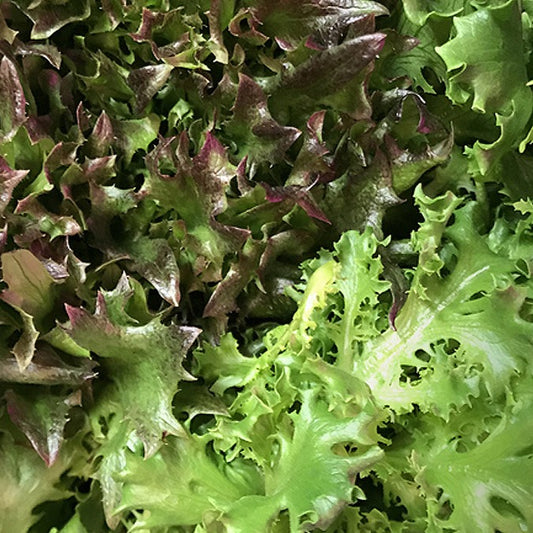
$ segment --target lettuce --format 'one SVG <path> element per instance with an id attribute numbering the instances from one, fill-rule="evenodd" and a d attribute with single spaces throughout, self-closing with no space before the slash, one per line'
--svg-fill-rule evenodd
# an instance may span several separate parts
<path id="1" fill-rule="evenodd" d="M 513 532 L 533 530 L 532 346 L 533 342 L 533 181 L 531 93 L 532 5 L 529 0 L 364 1 L 360 0 L 85 0 L 81 2 L 12 0 L 0 6 L 0 533 L 119 533 L 380 532 Z"/>
<path id="2" fill-rule="evenodd" d="M 391 294 L 377 250 L 380 242 L 370 233 L 346 232 L 331 252 L 324 252 L 304 266 L 306 281 L 296 295 L 299 307 L 290 323 L 267 331 L 262 337 L 251 331 L 246 335 L 251 345 L 239 343 L 228 333 L 216 348 L 208 343 L 194 352 L 194 375 L 201 377 L 224 408 L 197 427 L 194 419 L 201 413 L 190 413 L 185 423 L 189 436 L 168 441 L 191 449 L 164 448 L 149 460 L 128 452 L 121 509 L 146 508 L 147 515 L 139 518 L 139 528 L 203 523 L 208 531 L 222 525 L 230 531 L 313 528 L 335 531 L 350 520 L 351 504 L 364 499 L 363 489 L 370 478 L 386 495 L 384 511 L 402 505 L 404 526 L 416 530 L 464 529 L 474 522 L 480 531 L 526 529 L 531 527 L 530 505 L 531 439 L 527 429 L 532 375 L 528 357 L 532 344 L 532 324 L 522 316 L 524 303 L 531 297 L 531 279 L 520 280 L 519 255 L 531 253 L 531 235 L 523 234 L 525 219 L 514 209 L 497 219 L 487 234 L 474 236 L 476 201 L 461 202 L 450 194 L 431 200 L 419 190 L 416 194 L 426 220 L 412 237 L 413 245 L 425 251 L 412 275 L 412 289 L 392 328 L 387 317 Z M 499 246 L 502 223 L 507 226 L 509 241 L 521 242 L 518 247 Z M 463 242 L 480 248 L 473 254 L 460 254 Z M 371 513 L 360 511 L 361 524 L 371 523 Z M 162 499 L 153 482 L 165 486 Z"/>

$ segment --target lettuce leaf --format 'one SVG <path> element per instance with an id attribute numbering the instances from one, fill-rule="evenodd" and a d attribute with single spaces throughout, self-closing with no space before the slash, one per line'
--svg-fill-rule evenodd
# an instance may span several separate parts
<path id="1" fill-rule="evenodd" d="M 154 0 L 10 1 L 0 7 L 0 478 L 0 532 L 295 533 L 299 531 L 356 532 L 511 532 L 532 530 L 531 357 L 533 333 L 533 205 L 531 101 L 533 10 L 531 0 L 410 0 L 377 2 L 362 0 Z"/>

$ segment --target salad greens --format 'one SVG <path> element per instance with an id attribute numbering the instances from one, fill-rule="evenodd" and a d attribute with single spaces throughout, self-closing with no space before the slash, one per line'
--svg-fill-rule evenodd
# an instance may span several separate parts
<path id="1" fill-rule="evenodd" d="M 11 0 L 0 4 L 0 533 L 141 533 L 452 532 L 509 533 L 533 531 L 533 202 L 533 91 L 533 2 L 529 0 L 182 0 Z"/>

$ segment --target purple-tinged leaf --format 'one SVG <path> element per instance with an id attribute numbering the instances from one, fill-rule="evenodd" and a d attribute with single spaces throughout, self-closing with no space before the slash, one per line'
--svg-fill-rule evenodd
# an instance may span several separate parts
<path id="1" fill-rule="evenodd" d="M 12 349 L 12 352 L 15 357 L 18 367 L 20 371 L 25 371 L 30 364 L 34 356 L 36 342 L 39 336 L 39 333 L 35 327 L 32 316 L 17 306 L 12 306 L 18 311 L 21 318 L 22 333 Z"/>
<path id="2" fill-rule="evenodd" d="M 102 0 L 102 7 L 109 19 L 111 23 L 111 30 L 114 30 L 120 23 L 123 19 L 127 5 L 125 0 Z"/>
<path id="3" fill-rule="evenodd" d="M 3 216 L 4 211 L 11 199 L 13 191 L 18 184 L 26 177 L 29 171 L 27 170 L 15 170 L 10 167 L 5 159 L 0 156 L 0 216 Z"/>
<path id="4" fill-rule="evenodd" d="M 87 145 L 87 149 L 91 156 L 95 157 L 104 156 L 108 151 L 110 146 L 113 141 L 114 137 L 113 127 L 111 121 L 105 111 L 102 111 L 97 120 L 89 137 Z"/>
<path id="5" fill-rule="evenodd" d="M 205 50 L 205 41 L 203 37 L 190 30 L 201 23 L 199 17 L 194 20 L 183 13 L 181 8 L 172 9 L 164 11 L 153 11 L 143 7 L 142 19 L 137 32 L 129 34 L 131 38 L 138 43 L 145 42 L 150 45 L 155 58 L 159 60 L 164 58 L 165 62 L 173 66 L 193 69 L 198 68 L 205 69 L 206 67 L 200 62 L 198 53 Z M 165 44 L 161 45 L 162 40 Z"/>
<path id="6" fill-rule="evenodd" d="M 395 321 L 398 314 L 406 301 L 408 293 L 409 285 L 404 273 L 397 263 L 394 262 L 387 248 L 383 248 L 381 256 L 384 269 L 383 272 L 383 277 L 390 282 L 392 297 L 392 304 L 389 310 L 388 317 L 390 327 L 395 331 L 396 331 Z"/>
<path id="7" fill-rule="evenodd" d="M 27 132 L 29 138 L 32 144 L 36 144 L 40 141 L 44 139 L 50 138 L 50 133 L 53 129 L 52 124 L 53 124 L 52 117 L 48 114 L 49 115 L 38 116 L 40 117 L 33 116 L 29 116 L 24 126 Z"/>
<path id="8" fill-rule="evenodd" d="M 375 32 L 376 27 L 375 20 L 375 14 L 362 15 L 346 17 L 339 20 L 339 25 L 322 25 L 316 28 L 315 32 L 308 37 L 304 45 L 310 49 L 321 50 L 337 45 L 346 40 Z"/>
<path id="9" fill-rule="evenodd" d="M 54 214 L 44 208 L 40 202 L 33 196 L 29 196 L 18 202 L 15 212 L 17 214 L 32 215 L 39 230 L 49 235 L 51 240 L 61 236 L 71 236 L 79 234 L 82 230 L 79 224 L 73 217 Z"/>
<path id="10" fill-rule="evenodd" d="M 372 105 L 368 88 L 376 62 L 372 61 L 338 91 L 320 98 L 322 105 L 335 109 L 341 114 L 345 114 L 355 121 L 364 121 L 372 125 L 372 116 L 375 112 Z"/>
<path id="11" fill-rule="evenodd" d="M 309 138 L 308 141 L 314 149 L 312 151 L 324 156 L 327 152 L 327 149 L 323 143 L 323 128 L 326 111 L 317 111 L 307 120 L 307 129 L 306 131 Z"/>
<path id="12" fill-rule="evenodd" d="M 76 121 L 79 129 L 82 134 L 90 128 L 90 113 L 84 108 L 83 104 L 84 103 L 80 101 L 76 109 Z"/>
<path id="13" fill-rule="evenodd" d="M 223 280 L 218 284 L 205 307 L 203 314 L 204 317 L 216 317 L 223 320 L 229 313 L 238 309 L 236 299 L 249 282 L 258 269 L 260 256 L 264 245 L 255 241 L 246 245 L 240 254 L 237 262 L 233 264 Z"/>
<path id="14" fill-rule="evenodd" d="M 32 242 L 29 249 L 42 263 L 48 272 L 57 283 L 63 283 L 68 277 L 68 271 L 66 265 L 67 261 L 65 251 L 66 245 L 57 241 L 56 240 L 53 244 L 51 240 L 46 240 L 41 238 Z"/>
<path id="15" fill-rule="evenodd" d="M 227 128 L 234 137 L 239 147 L 239 157 L 248 156 L 248 163 L 252 165 L 266 161 L 271 163 L 280 161 L 284 159 L 286 151 L 302 133 L 294 127 L 284 127 L 273 119 L 268 108 L 266 95 L 258 84 L 252 78 L 240 73 L 237 97 L 234 106 L 232 119 Z"/>
<path id="16" fill-rule="evenodd" d="M 178 36 L 176 40 L 169 44 L 164 46 L 158 46 L 152 42 L 152 51 L 156 59 L 165 61 L 169 65 L 174 67 L 193 68 L 199 67 L 195 58 L 196 50 L 192 45 L 190 36 L 188 32 Z"/>
<path id="17" fill-rule="evenodd" d="M 392 175 L 390 166 L 384 154 L 379 150 L 368 168 L 358 174 L 354 172 L 348 172 L 342 177 L 328 184 L 323 206 L 324 211 L 337 231 L 342 232 L 352 229 L 362 231 L 368 226 L 373 227 L 377 232 L 381 232 L 381 223 L 385 210 L 390 207 L 401 203 L 392 186 Z"/>
<path id="18" fill-rule="evenodd" d="M 314 113 L 307 121 L 307 126 L 303 145 L 294 163 L 292 171 L 287 181 L 288 185 L 297 185 L 310 186 L 317 181 L 322 183 L 332 181 L 335 177 L 335 173 L 332 162 L 325 157 L 330 153 L 322 139 L 322 132 L 325 114 L 325 110 Z"/>
<path id="19" fill-rule="evenodd" d="M 144 325 L 155 319 L 157 315 L 150 311 L 148 308 L 145 291 L 142 285 L 134 278 L 130 277 L 124 272 L 123 272 L 115 288 L 111 291 L 105 293 L 107 313 L 111 321 L 123 325 L 130 325 L 137 326 Z"/>
<path id="20" fill-rule="evenodd" d="M 229 32 L 235 36 L 247 41 L 253 45 L 260 46 L 264 44 L 268 40 L 268 36 L 264 34 L 258 29 L 261 24 L 257 18 L 253 9 L 243 8 L 231 19 L 228 26 Z"/>
<path id="21" fill-rule="evenodd" d="M 57 48 L 54 45 L 31 42 L 25 42 L 16 38 L 14 45 L 14 53 L 23 57 L 35 55 L 42 57 L 48 61 L 51 65 L 57 69 L 61 68 L 61 63 L 62 59 L 61 54 Z"/>
<path id="22" fill-rule="evenodd" d="M 357 0 L 307 0 L 303 2 L 299 0 L 261 0 L 253 3 L 253 12 L 261 27 L 261 31 L 270 37 L 275 38 L 279 45 L 285 50 L 291 50 L 297 47 L 300 42 L 306 38 L 322 47 L 328 47 L 338 45 L 341 38 L 348 28 L 363 17 L 388 14 L 387 9 L 378 2 Z"/>
<path id="23" fill-rule="evenodd" d="M 236 169 L 236 173 L 237 181 L 239 192 L 243 195 L 252 190 L 253 186 L 250 180 L 249 181 L 246 175 L 247 156 L 245 156 L 238 165 Z"/>
<path id="24" fill-rule="evenodd" d="M 449 135 L 446 139 L 432 146 L 426 145 L 422 151 L 418 153 L 414 153 L 408 150 L 402 150 L 390 136 L 385 137 L 386 147 L 391 164 L 393 185 L 396 192 L 400 193 L 408 189 L 414 185 L 425 172 L 438 165 L 447 161 L 454 145 L 453 135 Z"/>
<path id="25" fill-rule="evenodd" d="M 23 371 L 14 357 L 0 357 L 0 381 L 14 383 L 53 386 L 60 385 L 64 385 L 77 388 L 98 375 L 94 371 L 95 363 L 89 360 L 85 360 L 76 366 L 67 364 L 51 349 L 39 343 L 36 348 L 33 358 Z"/>
<path id="26" fill-rule="evenodd" d="M 43 459 L 47 466 L 51 466 L 57 459 L 63 440 L 63 434 L 65 426 L 69 419 L 68 414 L 71 407 L 80 403 L 79 394 L 75 393 L 68 397 L 59 397 L 46 392 L 34 391 L 24 396 L 16 393 L 12 390 L 8 390 L 5 394 L 7 411 L 11 420 L 26 436 L 39 455 Z"/>
<path id="27" fill-rule="evenodd" d="M 71 467 L 70 457 L 61 453 L 55 464 L 48 468 L 27 442 L 21 441 L 19 436 L 15 437 L 10 431 L 2 431 L 2 446 L 0 450 L 0 462 L 2 466 L 2 494 L 3 508 L 0 516 L 2 529 L 10 531 L 29 531 L 35 523 L 42 517 L 35 513 L 35 509 L 46 502 L 51 502 L 71 498 L 72 492 L 65 487 L 65 474 Z"/>
<path id="28" fill-rule="evenodd" d="M 38 320 L 42 319 L 53 307 L 55 299 L 55 281 L 42 263 L 29 250 L 19 249 L 1 255 L 3 279 L 9 287 L 1 293 L 1 299 L 23 310 Z"/>
<path id="29" fill-rule="evenodd" d="M 82 84 L 80 88 L 88 101 L 100 109 L 104 108 L 114 115 L 111 110 L 117 107 L 122 110 L 118 112 L 117 118 L 129 115 L 128 106 L 124 103 L 135 97 L 134 93 L 127 83 L 127 79 L 130 69 L 124 67 L 107 55 L 100 48 L 95 52 L 87 51 L 77 59 L 78 64 L 76 70 L 80 72 L 76 77 L 76 84 Z M 110 102 L 103 106 L 103 102 Z M 83 63 L 89 63 L 84 67 Z"/>
<path id="30" fill-rule="evenodd" d="M 210 48 L 218 62 L 225 64 L 229 63 L 229 54 L 223 39 L 223 32 L 227 27 L 233 15 L 235 4 L 235 0 L 211 0 L 210 8 L 207 14 L 210 32 Z"/>
<path id="31" fill-rule="evenodd" d="M 204 49 L 204 41 L 201 39 L 192 40 L 189 32 L 180 35 L 177 40 L 168 45 L 158 47 L 152 43 L 152 49 L 155 57 L 162 60 L 170 66 L 180 68 L 196 70 L 197 69 L 206 71 L 210 69 L 201 61 L 201 56 Z"/>
<path id="32" fill-rule="evenodd" d="M 282 187 L 272 187 L 265 183 L 261 183 L 266 192 L 266 198 L 269 202 L 278 203 L 276 202 L 288 201 L 300 206 L 308 215 L 318 220 L 320 220 L 328 224 L 332 224 L 313 197 L 308 187 L 304 187 L 295 185 L 289 185 Z"/>
<path id="33" fill-rule="evenodd" d="M 370 63 L 375 60 L 385 43 L 386 34 L 382 33 L 374 33 L 345 41 L 339 45 L 318 52 L 306 61 L 283 75 L 280 82 L 279 90 L 301 93 L 313 98 L 321 98 L 340 90 Z"/>
<path id="34" fill-rule="evenodd" d="M 63 79 L 60 75 L 56 70 L 48 69 L 43 69 L 40 74 L 39 79 L 40 86 L 50 95 L 59 99 L 61 98 L 61 86 Z"/>
<path id="35" fill-rule="evenodd" d="M 45 342 L 54 348 L 55 348 L 66 354 L 76 357 L 90 359 L 91 355 L 90 351 L 85 349 L 80 346 L 71 338 L 60 324 L 58 324 L 45 335 L 40 335 L 40 340 Z M 89 376 L 85 379 L 89 379 L 90 373 L 85 375 Z M 39 348 L 37 348 L 37 354 L 39 354 Z M 33 363 L 35 363 L 36 357 L 34 357 Z M 85 369 L 90 371 L 92 367 Z"/>
<path id="36" fill-rule="evenodd" d="M 76 156 L 79 144 L 75 142 L 63 142 L 61 141 L 51 150 L 46 159 L 44 165 L 44 172 L 49 182 L 53 184 L 53 172 L 61 167 L 71 165 L 76 160 Z"/>
<path id="37" fill-rule="evenodd" d="M 116 175 L 116 171 L 115 167 L 117 158 L 115 154 L 109 156 L 99 157 L 91 159 L 92 158 L 86 158 L 81 167 L 84 176 L 87 181 L 99 184 L 103 184 Z"/>
<path id="38" fill-rule="evenodd" d="M 249 235 L 247 230 L 224 225 L 216 220 L 215 216 L 225 211 L 227 205 L 226 190 L 236 171 L 235 167 L 229 162 L 225 149 L 213 134 L 209 132 L 199 153 L 191 158 L 189 154 L 189 145 L 187 135 L 182 133 L 178 146 L 174 154 L 171 148 L 174 139 L 161 140 L 158 146 L 147 157 L 146 164 L 150 172 L 141 192 L 158 202 L 164 208 L 176 211 L 185 224 L 185 240 L 187 249 L 197 254 L 200 268 L 204 275 L 211 271 L 206 263 L 212 264 L 218 278 L 226 254 L 238 251 Z M 172 176 L 161 172 L 159 168 L 163 163 L 174 170 L 176 174 Z"/>
<path id="39" fill-rule="evenodd" d="M 234 226 L 224 224 L 211 217 L 210 220 L 210 226 L 224 239 L 226 244 L 230 251 L 235 251 L 241 248 L 245 241 L 250 237 L 251 233 L 249 230 Z"/>
<path id="40" fill-rule="evenodd" d="M 79 345 L 97 354 L 100 359 L 102 371 L 114 384 L 115 400 L 121 408 L 118 415 L 124 419 L 131 421 L 139 437 L 144 444 L 146 457 L 154 454 L 161 445 L 163 436 L 167 434 L 181 434 L 182 429 L 172 413 L 172 399 L 177 390 L 179 381 L 193 379 L 182 366 L 182 360 L 200 332 L 197 328 L 161 324 L 160 319 L 155 319 L 144 325 L 139 326 L 131 325 L 131 320 L 124 324 L 124 313 L 119 313 L 112 316 L 108 313 L 108 301 L 112 307 L 112 301 L 115 296 L 113 292 L 98 294 L 96 310 L 92 315 L 80 308 L 66 307 L 70 322 L 68 333 Z"/>
<path id="41" fill-rule="evenodd" d="M 176 136 L 165 138 L 159 138 L 157 144 L 151 152 L 145 157 L 146 166 L 150 173 L 164 179 L 172 179 L 179 166 L 177 152 L 180 148 L 176 148 L 176 142 L 186 145 L 186 150 L 188 151 L 189 144 L 187 136 L 182 134 L 178 142 Z M 161 172 L 161 168 L 165 168 L 165 172 Z M 168 174 L 169 170 L 173 174 Z"/>
<path id="42" fill-rule="evenodd" d="M 134 41 L 139 42 L 147 41 L 151 39 L 152 31 L 152 27 L 156 24 L 160 23 L 164 15 L 160 12 L 154 12 L 143 6 L 142 12 L 142 16 L 141 23 L 137 32 L 129 34 Z"/>
<path id="43" fill-rule="evenodd" d="M 135 240 L 125 247 L 124 250 L 132 260 L 129 264 L 131 270 L 140 274 L 148 280 L 155 288 L 162 298 L 174 306 L 178 308 L 181 296 L 180 293 L 180 276 L 178 267 L 175 256 L 167 241 L 163 239 L 152 239 L 146 237 Z"/>
<path id="44" fill-rule="evenodd" d="M 380 94 L 379 99 L 375 101 L 375 107 L 382 112 L 386 110 L 388 118 L 393 122 L 400 122 L 405 115 L 405 109 L 407 102 L 413 102 L 418 113 L 418 122 L 416 130 L 418 133 L 425 134 L 440 132 L 444 129 L 442 122 L 428 112 L 426 103 L 422 97 L 416 92 L 409 90 L 397 88 Z"/>
<path id="45" fill-rule="evenodd" d="M 380 55 L 379 65 L 374 79 L 380 80 L 382 86 L 389 87 L 391 80 L 396 85 L 411 87 L 415 90 L 419 88 L 427 94 L 434 94 L 435 90 L 428 82 L 423 73 L 430 69 L 436 72 L 443 71 L 446 67 L 431 45 L 427 51 L 417 37 L 405 35 L 393 29 L 384 29 L 387 36 L 386 44 Z M 420 28 L 421 33 L 432 31 L 427 25 L 424 29 Z"/>
<path id="46" fill-rule="evenodd" d="M 190 170 L 196 179 L 196 183 L 200 187 L 203 194 L 210 200 L 211 208 L 211 215 L 215 216 L 225 210 L 227 203 L 225 192 L 228 186 L 230 181 L 235 174 L 235 168 L 229 163 L 225 148 L 211 132 L 208 132 L 204 143 L 199 153 L 192 160 L 192 166 Z M 186 163 L 182 158 L 181 163 Z"/>
<path id="47" fill-rule="evenodd" d="M 111 227 L 111 222 L 113 217 L 125 214 L 136 207 L 142 196 L 130 189 L 126 190 L 120 189 L 113 185 L 109 186 L 102 186 L 90 181 L 91 216 L 88 219 L 88 224 L 93 234 L 98 236 L 99 243 L 105 246 L 115 241 Z"/>
<path id="48" fill-rule="evenodd" d="M 35 123 L 31 125 L 35 132 L 29 132 L 31 137 L 36 141 L 45 136 L 54 137 L 54 133 L 64 125 L 66 121 L 70 122 L 75 112 L 76 105 L 73 100 L 73 78 L 71 73 L 63 77 L 54 69 L 48 68 L 25 73 L 30 79 L 35 77 L 39 87 L 39 99 L 48 104 L 48 111 L 45 115 L 37 116 L 33 115 Z M 41 106 L 36 103 L 32 94 L 30 92 L 29 99 L 30 109 L 35 113 Z M 40 61 L 23 61 L 23 65 L 38 65 Z"/>
<path id="49" fill-rule="evenodd" d="M 261 256 L 258 272 L 259 278 L 264 285 L 268 276 L 268 271 L 280 255 L 291 257 L 303 257 L 312 249 L 314 242 L 314 236 L 308 231 L 298 229 L 290 229 L 292 230 L 283 231 L 268 238 L 265 249 Z"/>
<path id="50" fill-rule="evenodd" d="M 26 120 L 26 100 L 20 79 L 16 68 L 12 61 L 5 55 L 0 62 L 0 143 L 10 141 L 14 136 L 19 128 Z"/>
<path id="51" fill-rule="evenodd" d="M 157 137 L 161 120 L 159 115 L 151 114 L 147 116 L 139 119 L 121 120 L 111 120 L 113 135 L 113 139 L 112 144 L 123 153 L 126 164 L 129 164 L 134 154 L 138 151 L 147 151 L 148 147 Z"/>
<path id="52" fill-rule="evenodd" d="M 169 77 L 173 67 L 167 64 L 162 64 L 158 65 L 149 65 L 132 71 L 128 78 L 128 83 L 136 95 L 136 110 L 138 113 L 143 111 L 155 95 L 165 84 Z"/>
<path id="53" fill-rule="evenodd" d="M 111 229 L 111 222 L 114 217 L 125 215 L 136 207 L 145 193 L 136 193 L 131 190 L 124 190 L 111 186 L 101 186 L 91 182 L 90 187 L 92 210 L 88 223 L 90 229 L 97 240 L 96 246 L 104 252 L 110 260 L 127 260 L 127 266 L 129 270 L 140 274 L 155 287 L 163 299 L 175 306 L 179 305 L 180 295 L 179 282 L 180 278 L 179 271 L 174 253 L 165 239 L 153 238 L 140 234 L 134 216 L 125 219 L 125 225 L 130 224 L 132 230 L 125 235 L 114 234 Z"/>
<path id="54" fill-rule="evenodd" d="M 46 39 L 52 35 L 58 30 L 71 22 L 80 21 L 88 18 L 90 14 L 90 5 L 89 0 L 80 0 L 76 2 L 57 3 L 48 1 L 38 0 L 34 1 L 30 0 L 14 0 L 15 5 L 32 20 L 34 24 L 31 33 L 31 39 Z"/>

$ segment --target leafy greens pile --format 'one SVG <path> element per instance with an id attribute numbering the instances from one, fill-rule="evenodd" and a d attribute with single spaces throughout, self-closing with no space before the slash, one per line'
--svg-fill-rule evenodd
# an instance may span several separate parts
<path id="1" fill-rule="evenodd" d="M 0 310 L 0 532 L 90 533 L 139 531 L 149 533 L 450 532 L 513 533 L 533 530 L 533 185 L 533 94 L 528 83 L 533 73 L 533 1 L 529 0 L 305 0 L 11 0 L 0 4 L 0 243 L 2 278 Z"/>

